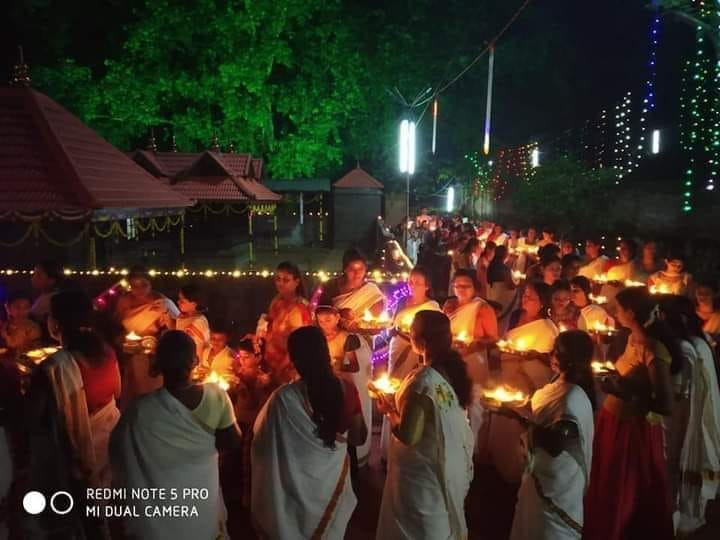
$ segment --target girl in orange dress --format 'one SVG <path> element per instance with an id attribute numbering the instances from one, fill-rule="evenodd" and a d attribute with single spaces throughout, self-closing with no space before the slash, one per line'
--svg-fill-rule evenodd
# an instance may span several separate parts
<path id="1" fill-rule="evenodd" d="M 297 266 L 289 262 L 283 262 L 278 265 L 275 274 L 275 285 L 278 295 L 271 301 L 267 318 L 268 324 L 265 340 L 264 359 L 276 383 L 281 384 L 292 381 L 296 375 L 295 371 L 290 362 L 287 347 L 287 339 L 294 330 L 301 327 L 310 325 L 312 320 L 308 302 L 303 296 L 303 291 L 300 271 Z"/>
<path id="2" fill-rule="evenodd" d="M 619 540 L 639 538 L 651 538 L 655 540 L 669 540 L 674 537 L 671 502 L 664 450 L 662 416 L 671 416 L 673 396 L 671 377 L 671 364 L 682 360 L 672 357 L 665 345 L 666 332 L 657 307 L 645 288 L 628 288 L 617 294 L 617 317 L 620 323 L 631 331 L 625 350 L 615 364 L 616 372 L 606 376 L 600 382 L 601 389 L 608 395 L 597 417 L 590 484 L 585 500 L 584 540 Z"/>

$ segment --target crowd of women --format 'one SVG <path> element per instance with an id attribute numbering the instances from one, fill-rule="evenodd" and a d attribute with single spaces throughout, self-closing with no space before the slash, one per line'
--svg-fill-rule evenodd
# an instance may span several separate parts
<path id="1" fill-rule="evenodd" d="M 518 486 L 511 539 L 581 539 L 669 538 L 690 534 L 704 525 L 707 505 L 717 494 L 720 477 L 720 397 L 714 348 L 720 325 L 712 286 L 691 280 L 680 251 L 668 250 L 662 263 L 658 245 L 621 240 L 616 257 L 605 257 L 601 239 L 587 238 L 583 256 L 549 229 L 519 233 L 488 222 L 475 226 L 454 218 L 442 219 L 422 213 L 410 237 L 420 241 L 409 251 L 419 259 L 407 280 L 409 294 L 399 301 L 381 338 L 389 340 L 388 362 L 371 362 L 380 338 L 363 320 L 380 317 L 389 307 L 384 290 L 368 279 L 366 257 L 354 248 L 344 253 L 341 276 L 322 285 L 308 302 L 298 267 L 284 262 L 273 273 L 277 293 L 254 331 L 230 348 L 228 327 L 208 316 L 202 290 L 195 283 L 182 286 L 176 302 L 153 290 L 149 275 L 138 267 L 128 275 L 129 289 L 102 312 L 79 287 L 60 286 L 62 272 L 50 262 L 37 265 L 33 277 L 37 300 L 16 291 L 7 297 L 0 398 L 3 434 L 0 446 L 3 535 L 13 538 L 227 538 L 228 511 L 239 501 L 250 534 L 272 539 L 343 538 L 357 503 L 355 484 L 370 455 L 373 411 L 382 414 L 380 452 L 386 472 L 376 536 L 380 539 L 467 539 L 465 500 L 478 464 L 492 464 L 509 484 Z M 88 487 L 207 489 L 201 501 L 155 500 L 161 514 L 147 514 L 148 501 L 109 501 L 108 517 L 86 515 Z M 23 492 L 71 492 L 77 504 L 67 515 L 20 513 Z M 16 368 L 24 352 L 53 342 L 61 346 L 24 378 Z M 528 404 L 489 407 L 485 391 L 500 386 L 523 393 Z M 397 384 L 397 391 L 368 393 L 368 384 L 383 371 Z M 192 517 L 177 515 L 182 504 L 195 508 Z M 604 370 L 593 372 L 593 360 L 603 359 Z M 451 261 L 450 272 L 443 272 L 439 260 Z M 228 384 L 228 392 L 209 380 Z"/>

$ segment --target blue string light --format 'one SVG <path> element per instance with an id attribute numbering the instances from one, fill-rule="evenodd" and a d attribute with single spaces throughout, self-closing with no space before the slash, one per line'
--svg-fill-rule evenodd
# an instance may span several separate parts
<path id="1" fill-rule="evenodd" d="M 635 154 L 635 165 L 638 166 L 644 154 L 650 150 L 646 147 L 650 130 L 650 123 L 647 118 L 655 109 L 656 105 L 657 55 L 660 34 L 660 20 L 658 1 L 654 0 L 653 4 L 655 9 L 655 13 L 650 24 L 649 35 L 649 50 L 648 71 L 647 78 L 645 82 L 645 92 L 642 100 L 639 117 L 639 138 Z"/>

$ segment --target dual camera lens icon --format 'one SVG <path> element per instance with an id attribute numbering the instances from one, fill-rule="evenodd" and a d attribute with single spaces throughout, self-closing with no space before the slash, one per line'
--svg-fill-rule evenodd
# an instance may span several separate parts
<path id="1" fill-rule="evenodd" d="M 65 515 L 72 511 L 74 504 L 74 498 L 66 491 L 58 491 L 50 496 L 49 501 L 50 510 L 58 515 Z M 37 491 L 28 491 L 23 498 L 23 507 L 26 512 L 31 515 L 39 515 L 45 510 L 48 504 L 47 498 L 41 493 Z"/>

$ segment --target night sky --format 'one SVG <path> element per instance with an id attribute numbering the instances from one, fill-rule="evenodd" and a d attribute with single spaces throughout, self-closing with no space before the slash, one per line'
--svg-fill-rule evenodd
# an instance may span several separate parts
<path id="1" fill-rule="evenodd" d="M 641 91 L 647 71 L 649 21 L 652 15 L 646 0 L 606 0 L 602 2 L 580 2 L 576 0 L 534 0 L 507 33 L 504 40 L 538 37 L 552 45 L 550 57 L 543 60 L 542 70 L 524 71 L 521 77 L 501 73 L 496 80 L 494 112 L 496 135 L 501 143 L 510 145 L 524 143 L 534 136 L 547 136 L 580 124 L 620 98 L 628 90 Z M 102 70 L 102 59 L 119 54 L 125 27 L 139 15 L 132 10 L 144 3 L 139 0 L 76 0 L 68 2 L 45 0 L 9 0 L 9 26 L 4 24 L 0 76 L 7 81 L 8 70 L 17 57 L 15 44 L 23 44 L 27 62 L 32 66 L 53 64 L 61 56 L 74 57 L 82 64 Z M 680 68 L 682 59 L 691 44 L 691 36 L 687 26 L 669 18 L 663 25 L 659 54 L 658 99 L 658 114 L 671 120 L 677 114 Z M 484 59 L 442 97 L 449 106 L 465 107 L 464 116 L 476 122 L 480 131 L 484 113 L 485 79 L 488 61 Z M 414 3 L 373 0 L 352 0 L 355 9 L 405 9 Z M 485 4 L 502 6 L 503 13 L 513 11 L 522 1 L 498 0 Z M 468 46 L 468 58 L 490 35 L 477 35 Z M 502 40 L 496 58 L 496 66 L 507 68 L 508 57 L 503 57 Z M 432 5 L 436 17 L 442 18 L 445 2 L 425 2 Z M 538 63 L 533 50 L 525 50 L 521 63 Z M 442 73 L 427 72 L 428 84 L 433 84 Z M 464 31 L 472 30 L 475 21 L 469 20 Z M 32 12 L 27 6 L 38 7 Z"/>

